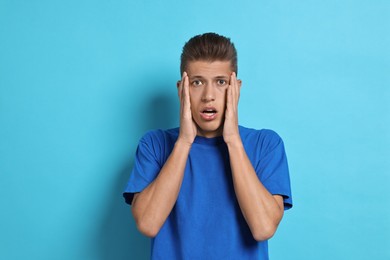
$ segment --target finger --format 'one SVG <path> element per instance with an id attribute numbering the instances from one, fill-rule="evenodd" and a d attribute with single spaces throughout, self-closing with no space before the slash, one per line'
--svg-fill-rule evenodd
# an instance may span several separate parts
<path id="1" fill-rule="evenodd" d="M 232 109 L 232 85 L 229 84 L 227 90 L 226 106 L 226 110 L 229 111 Z"/>
<path id="2" fill-rule="evenodd" d="M 230 77 L 231 95 L 231 105 L 234 106 L 232 105 L 236 104 L 236 95 L 237 81 L 236 83 L 235 73 L 233 72 Z"/>
<path id="3" fill-rule="evenodd" d="M 183 73 L 182 88 L 182 101 L 181 99 L 182 104 L 182 108 L 185 114 L 185 111 L 187 111 L 187 105 L 188 107 L 187 100 L 187 94 L 186 85 L 188 85 L 187 80 L 188 82 L 188 77 L 186 73 L 186 72 Z"/>
<path id="4" fill-rule="evenodd" d="M 236 73 L 234 73 L 236 88 L 237 92 L 236 90 L 237 103 L 238 101 L 240 96 L 241 86 L 241 80 L 237 79 L 237 77 Z"/>
<path id="5" fill-rule="evenodd" d="M 236 74 L 237 73 L 233 72 L 233 76 L 234 90 L 233 89 L 234 93 L 234 101 L 237 107 L 238 103 L 238 102 L 240 94 L 240 85 L 237 79 Z"/>
<path id="6" fill-rule="evenodd" d="M 190 103 L 190 97 L 189 82 L 187 74 L 186 73 L 183 81 L 184 100 L 185 104 L 188 106 Z"/>
<path id="7" fill-rule="evenodd" d="M 185 103 L 184 100 L 184 93 L 183 95 L 184 89 L 184 80 L 186 76 L 186 72 L 183 72 L 181 80 L 179 85 L 179 89 L 180 105 L 180 111 L 181 115 L 183 115 L 183 111 L 185 111 L 184 106 L 185 106 L 184 103 Z"/>
<path id="8" fill-rule="evenodd" d="M 179 93 L 180 99 L 182 102 L 183 93 L 183 89 L 184 79 L 186 75 L 186 72 L 183 72 L 179 87 Z"/>
<path id="9" fill-rule="evenodd" d="M 190 109 L 190 101 L 189 84 L 189 79 L 187 75 L 185 75 L 183 82 L 183 100 L 185 109 L 188 110 Z"/>
<path id="10" fill-rule="evenodd" d="M 231 84 L 233 88 L 234 91 L 236 87 L 236 81 L 235 74 L 234 71 L 231 75 Z"/>

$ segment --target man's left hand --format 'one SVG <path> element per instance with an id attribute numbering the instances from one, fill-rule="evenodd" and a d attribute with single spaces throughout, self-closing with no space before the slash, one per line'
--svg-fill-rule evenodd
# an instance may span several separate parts
<path id="1" fill-rule="evenodd" d="M 233 72 L 230 77 L 230 83 L 227 89 L 227 97 L 225 115 L 225 120 L 223 130 L 223 136 L 225 143 L 229 144 L 233 142 L 240 141 L 240 138 L 238 126 L 238 103 L 240 94 L 241 82 L 240 80 L 237 80 L 235 72 Z"/>

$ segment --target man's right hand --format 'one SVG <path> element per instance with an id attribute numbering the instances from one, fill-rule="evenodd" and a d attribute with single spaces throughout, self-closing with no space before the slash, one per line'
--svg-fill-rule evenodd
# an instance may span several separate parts
<path id="1" fill-rule="evenodd" d="M 189 80 L 187 75 L 184 71 L 182 79 L 177 85 L 180 102 L 180 131 L 178 139 L 170 155 L 156 178 L 141 192 L 135 195 L 133 201 L 131 209 L 139 231 L 149 237 L 155 237 L 158 233 L 175 205 L 181 186 L 184 176 L 184 172 L 191 146 L 196 136 L 197 128 L 195 123 L 192 118 L 189 91 Z"/>
<path id="2" fill-rule="evenodd" d="M 197 128 L 195 123 L 193 120 L 192 116 L 190 99 L 189 86 L 189 79 L 187 73 L 183 72 L 182 78 L 178 85 L 178 91 L 180 102 L 180 131 L 178 141 L 181 141 L 191 146 L 197 134 Z"/>

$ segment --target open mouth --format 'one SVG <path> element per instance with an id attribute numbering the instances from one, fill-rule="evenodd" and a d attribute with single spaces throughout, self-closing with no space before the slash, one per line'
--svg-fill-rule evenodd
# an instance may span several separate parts
<path id="1" fill-rule="evenodd" d="M 211 120 L 215 119 L 217 114 L 217 110 L 214 108 L 206 108 L 200 112 L 201 115 L 204 120 Z"/>
<path id="2" fill-rule="evenodd" d="M 202 111 L 202 113 L 208 116 L 211 116 L 217 113 L 218 112 L 214 109 L 206 109 Z"/>

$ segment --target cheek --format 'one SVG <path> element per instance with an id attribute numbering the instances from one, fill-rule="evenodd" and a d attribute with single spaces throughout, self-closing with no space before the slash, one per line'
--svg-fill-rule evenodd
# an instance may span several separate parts
<path id="1" fill-rule="evenodd" d="M 198 102 L 199 99 L 200 101 L 201 97 L 201 91 L 198 91 L 190 88 L 189 95 L 190 93 L 190 99 L 191 103 L 195 103 Z"/>
<path id="2" fill-rule="evenodd" d="M 218 87 L 216 93 L 217 91 L 218 95 L 222 95 L 225 96 L 227 92 L 227 86 L 225 87 Z"/>
<path id="3" fill-rule="evenodd" d="M 226 102 L 227 92 L 227 88 L 222 88 L 216 93 L 218 93 L 218 97 L 217 97 L 218 99 L 224 101 L 222 102 Z"/>
<path id="4" fill-rule="evenodd" d="M 191 90 L 190 93 L 190 103 L 191 109 L 192 111 L 196 109 L 197 103 L 197 97 L 191 93 Z"/>

